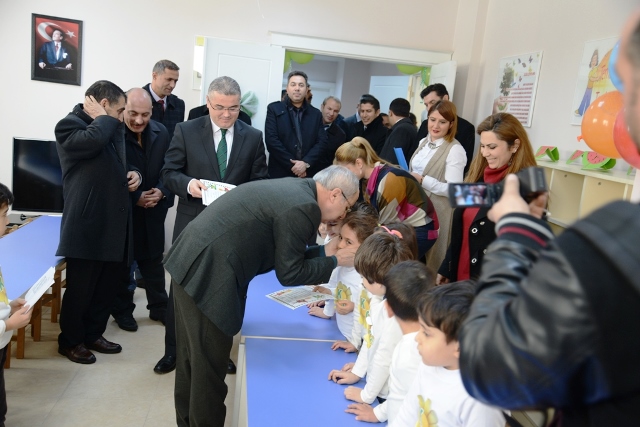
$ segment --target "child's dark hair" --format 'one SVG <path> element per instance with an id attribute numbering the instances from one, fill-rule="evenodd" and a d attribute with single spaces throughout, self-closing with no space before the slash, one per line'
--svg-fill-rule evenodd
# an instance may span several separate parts
<path id="1" fill-rule="evenodd" d="M 400 262 L 412 259 L 412 253 L 408 246 L 403 240 L 396 236 L 389 233 L 381 233 L 377 234 L 373 234 L 366 239 L 357 250 L 354 261 L 354 265 L 358 273 L 364 277 L 370 283 L 384 283 L 384 278 L 387 273 L 392 267 Z"/>
<path id="2" fill-rule="evenodd" d="M 352 210 L 351 212 L 347 213 L 342 222 L 341 227 L 347 226 L 354 231 L 360 243 L 364 242 L 374 231 L 378 224 L 378 218 L 377 213 L 373 214 L 373 215 L 365 210 Z"/>
<path id="3" fill-rule="evenodd" d="M 391 222 L 378 227 L 374 232 L 376 233 L 389 232 L 389 230 L 393 231 L 393 230 L 397 231 L 401 234 L 403 239 L 409 247 L 413 254 L 413 259 L 418 261 L 418 250 L 417 239 L 414 227 L 400 222 Z"/>
<path id="4" fill-rule="evenodd" d="M 445 334 L 447 343 L 458 339 L 459 330 L 463 322 L 467 316 L 476 293 L 476 285 L 474 281 L 466 280 L 443 285 L 437 286 L 427 291 L 418 304 L 418 310 L 420 318 L 426 325 L 437 328 Z"/>
<path id="5" fill-rule="evenodd" d="M 370 204 L 363 201 L 359 201 L 355 203 L 351 209 L 352 213 L 354 211 L 360 211 L 371 215 L 376 217 L 376 219 L 380 217 L 377 211 Z"/>
<path id="6" fill-rule="evenodd" d="M 4 208 L 6 205 L 7 207 L 12 205 L 14 201 L 14 197 L 11 191 L 4 184 L 0 183 L 0 208 Z"/>
<path id="7" fill-rule="evenodd" d="M 395 316 L 404 321 L 418 321 L 418 302 L 428 289 L 432 288 L 436 284 L 433 275 L 427 268 L 425 264 L 414 260 L 401 262 L 392 267 L 385 276 L 383 284 L 386 288 L 385 296 L 388 303 Z"/>

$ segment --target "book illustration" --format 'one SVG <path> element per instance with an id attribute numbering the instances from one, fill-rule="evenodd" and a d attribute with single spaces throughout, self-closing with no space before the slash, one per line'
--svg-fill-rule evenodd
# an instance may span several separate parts
<path id="1" fill-rule="evenodd" d="M 334 299 L 333 295 L 317 292 L 313 292 L 313 286 L 302 286 L 298 287 L 289 288 L 274 292 L 266 295 L 267 298 L 271 299 L 288 308 L 295 309 L 304 306 L 306 307 L 310 303 Z"/>

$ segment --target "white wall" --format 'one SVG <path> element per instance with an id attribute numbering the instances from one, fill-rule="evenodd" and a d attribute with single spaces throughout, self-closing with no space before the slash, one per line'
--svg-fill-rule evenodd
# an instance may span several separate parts
<path id="1" fill-rule="evenodd" d="M 569 125 L 574 94 L 581 55 L 586 41 L 615 36 L 619 36 L 621 28 L 631 11 L 638 6 L 637 0 L 618 0 L 614 2 L 603 0 L 540 0 L 533 2 L 521 0 L 489 0 L 481 57 L 478 69 L 478 87 L 473 115 L 465 117 L 477 124 L 490 114 L 496 85 L 499 61 L 503 57 L 543 50 L 543 56 L 532 124 L 527 130 L 534 149 L 542 145 L 558 146 L 561 153 L 561 161 L 566 160 L 575 149 L 590 150 L 584 142 L 577 142 L 576 138 L 580 133 L 580 126 Z M 619 161 L 621 169 L 626 163 Z"/>

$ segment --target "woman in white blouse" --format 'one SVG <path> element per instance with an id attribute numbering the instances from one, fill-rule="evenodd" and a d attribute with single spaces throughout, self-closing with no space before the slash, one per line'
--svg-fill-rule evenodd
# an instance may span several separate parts
<path id="1" fill-rule="evenodd" d="M 457 113 L 455 105 L 451 102 L 446 100 L 442 100 L 432 105 L 428 112 L 428 136 L 421 140 L 417 149 L 410 161 L 409 168 L 412 175 L 419 181 L 434 205 L 439 221 L 440 227 L 439 236 L 435 244 L 426 255 L 427 265 L 433 272 L 437 272 L 445 256 L 449 243 L 451 221 L 453 210 L 450 206 L 448 196 L 448 183 L 463 182 L 463 172 L 467 161 L 465 150 L 454 137 L 457 129 Z"/>

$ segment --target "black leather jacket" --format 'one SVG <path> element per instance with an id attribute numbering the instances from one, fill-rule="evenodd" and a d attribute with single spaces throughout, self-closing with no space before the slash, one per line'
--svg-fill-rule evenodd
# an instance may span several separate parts
<path id="1" fill-rule="evenodd" d="M 484 402 L 508 409 L 551 407 L 561 408 L 562 427 L 607 425 L 612 426 L 640 425 L 636 410 L 640 407 L 640 263 L 635 263 L 640 251 L 629 244 L 615 255 L 597 240 L 573 227 L 553 241 L 546 223 L 524 215 L 512 214 L 504 217 L 498 225 L 498 238 L 489 248 L 484 260 L 477 297 L 461 330 L 461 372 L 465 386 L 471 395 Z M 599 232 L 599 224 L 608 223 L 610 230 L 600 234 L 602 241 L 611 240 L 615 248 L 620 239 L 633 240 L 636 248 L 640 246 L 640 207 L 620 202 L 592 215 L 592 229 Z M 626 218 L 617 218 L 616 214 L 626 207 L 632 211 Z M 618 266 L 627 262 L 627 274 Z M 635 268 L 637 274 L 628 274 Z"/>

